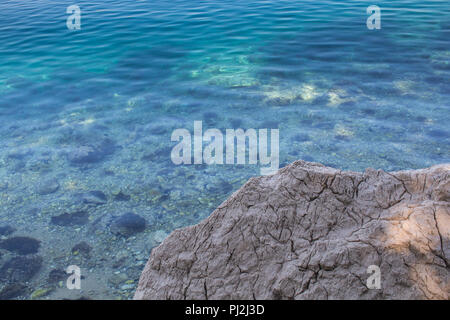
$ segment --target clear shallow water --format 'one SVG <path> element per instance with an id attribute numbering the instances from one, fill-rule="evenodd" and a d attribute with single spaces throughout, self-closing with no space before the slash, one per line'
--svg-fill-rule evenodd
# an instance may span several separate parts
<path id="1" fill-rule="evenodd" d="M 219 1 L 127 1 L 101 2 L 76 1 L 82 10 L 81 31 L 69 31 L 66 27 L 66 7 L 75 3 L 68 1 L 0 1 L 0 226 L 10 226 L 16 231 L 3 233 L 3 246 L 0 250 L 0 290 L 12 285 L 21 288 L 18 298 L 30 298 L 33 290 L 52 289 L 42 297 L 57 298 L 129 298 L 151 249 L 175 228 L 193 224 L 205 217 L 250 177 L 260 174 L 258 166 L 174 166 L 170 161 L 171 133 L 176 128 L 193 129 L 193 120 L 203 120 L 204 128 L 280 128 L 280 160 L 283 165 L 298 159 L 320 162 L 334 167 L 359 171 L 372 167 L 388 170 L 413 169 L 450 161 L 449 99 L 450 93 L 450 7 L 447 1 L 382 1 L 377 3 L 382 9 L 381 30 L 371 31 L 366 28 L 366 6 L 376 3 L 362 1 Z M 115 218 L 126 212 L 134 212 L 147 220 L 146 230 L 129 237 L 114 234 L 111 229 Z M 82 292 L 65 290 L 57 271 L 72 264 L 79 265 L 83 272 Z M 5 245 L 5 239 L 26 236 L 40 241 L 36 254 L 31 242 L 15 238 L 12 247 Z M 76 246 L 83 240 L 91 247 L 90 254 Z M 28 253 L 12 249 L 20 246 L 30 248 Z M 87 159 L 79 156 L 92 151 Z"/>

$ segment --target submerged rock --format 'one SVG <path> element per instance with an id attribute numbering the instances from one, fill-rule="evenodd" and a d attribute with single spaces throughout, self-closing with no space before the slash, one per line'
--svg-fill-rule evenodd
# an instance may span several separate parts
<path id="1" fill-rule="evenodd" d="M 74 246 L 71 251 L 73 252 L 71 253 L 79 253 L 86 257 L 89 257 L 91 252 L 92 248 L 87 242 L 83 241 Z"/>
<path id="2" fill-rule="evenodd" d="M 18 236 L 20 237 L 15 237 L 9 238 L 0 242 L 0 248 L 23 255 L 37 253 L 40 246 L 40 241 L 33 238 L 27 237 L 22 237 Z"/>
<path id="3" fill-rule="evenodd" d="M 15 257 L 7 261 L 0 269 L 0 280 L 8 282 L 25 282 L 30 280 L 40 269 L 42 265 L 43 259 L 39 256 L 18 256 L 20 257 Z"/>
<path id="4" fill-rule="evenodd" d="M 125 214 L 113 220 L 110 229 L 112 233 L 119 234 L 128 237 L 137 233 L 144 231 L 146 227 L 146 223 L 145 219 L 138 215 L 130 212 Z"/>
<path id="5" fill-rule="evenodd" d="M 96 151 L 92 146 L 81 146 L 69 152 L 67 156 L 69 161 L 74 164 L 79 164 L 96 162 L 100 160 L 101 158 Z"/>
<path id="6" fill-rule="evenodd" d="M 108 138 L 106 138 L 94 143 L 89 145 L 85 145 L 77 147 L 71 150 L 67 155 L 67 159 L 73 164 L 78 165 L 89 164 L 99 162 L 105 159 L 109 155 L 113 154 L 116 150 L 116 146 L 113 140 Z"/>
<path id="7" fill-rule="evenodd" d="M 60 186 L 57 180 L 55 179 L 51 179 L 49 180 L 41 181 L 38 185 L 36 189 L 36 192 L 40 195 L 47 195 L 56 192 L 59 188 Z"/>
<path id="8" fill-rule="evenodd" d="M 131 198 L 131 196 L 123 193 L 121 190 L 119 193 L 118 193 L 114 196 L 114 200 L 119 201 L 129 201 Z"/>
<path id="9" fill-rule="evenodd" d="M 7 236 L 11 234 L 17 230 L 14 227 L 7 225 L 4 226 L 0 226 L 0 236 Z"/>
<path id="10" fill-rule="evenodd" d="M 101 191 L 91 191 L 90 192 L 79 195 L 79 196 L 81 200 L 84 204 L 101 205 L 106 203 L 107 202 L 107 198 L 105 194 Z"/>
<path id="11" fill-rule="evenodd" d="M 447 195 L 450 178 L 450 164 L 435 166 L 428 169 L 387 173 L 381 170 L 368 169 L 363 173 L 341 171 L 315 163 L 297 161 L 272 175 L 251 179 L 213 212 L 209 217 L 197 225 L 176 230 L 158 247 L 153 250 L 141 277 L 134 299 L 400 299 L 448 299 L 450 290 L 450 203 Z M 371 276 L 379 267 L 381 283 L 379 287 Z"/>
<path id="12" fill-rule="evenodd" d="M 25 295 L 27 292 L 27 286 L 22 283 L 12 283 L 14 284 L 9 284 L 4 287 L 0 292 L 0 300 L 8 300 L 16 298 L 16 297 Z"/>
<path id="13" fill-rule="evenodd" d="M 54 284 L 64 280 L 68 278 L 70 276 L 64 270 L 60 269 L 52 269 L 49 274 L 48 276 L 48 280 L 49 284 Z"/>
<path id="14" fill-rule="evenodd" d="M 79 226 L 87 224 L 89 221 L 89 214 L 85 211 L 76 211 L 78 212 L 68 213 L 64 213 L 60 215 L 51 217 L 51 223 L 55 225 L 62 226 Z"/>

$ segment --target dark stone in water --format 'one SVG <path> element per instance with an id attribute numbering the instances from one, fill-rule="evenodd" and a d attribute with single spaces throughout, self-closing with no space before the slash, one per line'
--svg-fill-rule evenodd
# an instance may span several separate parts
<path id="1" fill-rule="evenodd" d="M 231 191 L 233 190 L 233 185 L 228 182 L 223 180 L 216 184 L 209 184 L 206 189 L 207 189 L 208 192 L 215 195 L 220 194 L 227 194 Z"/>
<path id="2" fill-rule="evenodd" d="M 420 122 L 424 122 L 428 119 L 426 117 L 422 116 L 416 116 L 415 119 L 416 121 Z"/>
<path id="3" fill-rule="evenodd" d="M 362 109 L 361 112 L 366 115 L 374 115 L 376 112 L 376 110 L 368 108 L 364 109 Z"/>
<path id="4" fill-rule="evenodd" d="M 106 203 L 107 202 L 107 198 L 105 194 L 101 191 L 96 191 L 91 191 L 87 193 L 81 195 L 82 201 L 82 202 L 86 204 L 101 205 Z"/>
<path id="5" fill-rule="evenodd" d="M 144 231 L 146 226 L 146 222 L 144 218 L 136 214 L 130 212 L 124 214 L 113 221 L 110 227 L 111 232 L 115 234 L 119 234 L 128 237 L 137 233 Z"/>
<path id="6" fill-rule="evenodd" d="M 86 164 L 95 163 L 103 160 L 107 156 L 113 154 L 116 148 L 114 141 L 108 138 L 106 138 L 94 144 L 81 146 L 75 149 L 68 153 L 67 157 L 69 161 L 73 164 L 79 165 Z"/>
<path id="7" fill-rule="evenodd" d="M 52 270 L 51 270 L 48 277 L 48 281 L 50 284 L 54 284 L 64 280 L 68 278 L 69 275 L 63 270 L 59 269 L 54 269 Z"/>
<path id="8" fill-rule="evenodd" d="M 27 237 L 13 237 L 0 242 L 0 248 L 23 255 L 37 253 L 40 246 L 40 241 L 33 238 Z"/>
<path id="9" fill-rule="evenodd" d="M 11 234 L 17 230 L 15 228 L 8 225 L 5 226 L 0 226 L 0 236 L 7 236 Z"/>
<path id="10" fill-rule="evenodd" d="M 169 131 L 169 128 L 165 126 L 161 125 L 157 125 L 155 126 L 151 126 L 148 131 L 150 133 L 156 135 L 161 135 Z"/>
<path id="11" fill-rule="evenodd" d="M 74 246 L 72 249 L 72 253 L 77 252 L 81 253 L 83 256 L 88 257 L 90 256 L 90 251 L 91 253 L 92 248 L 87 242 L 83 241 Z"/>
<path id="12" fill-rule="evenodd" d="M 207 125 L 212 125 L 216 123 L 218 121 L 219 117 L 217 113 L 213 112 L 205 112 L 203 115 L 203 122 L 204 120 Z"/>
<path id="13" fill-rule="evenodd" d="M 171 161 L 170 155 L 172 150 L 172 148 L 170 147 L 161 147 L 145 155 L 140 159 L 147 161 L 154 161 L 162 158 L 166 160 Z"/>
<path id="14" fill-rule="evenodd" d="M 232 184 L 226 181 L 222 181 L 220 185 L 220 187 L 222 190 L 222 192 L 227 194 L 233 190 L 233 188 Z"/>
<path id="15" fill-rule="evenodd" d="M 46 180 L 39 183 L 37 188 L 36 191 L 38 194 L 43 195 L 47 195 L 56 192 L 59 188 L 60 186 L 56 179 L 49 179 L 51 180 Z"/>
<path id="16" fill-rule="evenodd" d="M 332 122 L 320 122 L 313 125 L 315 126 L 313 127 L 326 130 L 330 130 L 334 128 L 334 123 Z"/>
<path id="17" fill-rule="evenodd" d="M 309 135 L 307 134 L 296 134 L 292 139 L 293 141 L 302 142 L 308 141 L 311 140 Z"/>
<path id="18" fill-rule="evenodd" d="M 346 141 L 350 139 L 348 136 L 338 134 L 334 136 L 335 139 L 343 141 Z"/>
<path id="19" fill-rule="evenodd" d="M 9 284 L 4 287 L 2 291 L 0 291 L 0 300 L 8 300 L 13 299 L 19 296 L 23 296 L 27 294 L 27 286 L 22 283 L 12 283 L 14 284 Z"/>
<path id="20" fill-rule="evenodd" d="M 25 167 L 26 167 L 26 163 L 23 161 L 18 161 L 15 165 L 14 164 L 13 171 L 17 172 L 21 172 L 24 171 Z"/>
<path id="21" fill-rule="evenodd" d="M 113 176 L 115 175 L 114 171 L 107 169 L 106 168 L 103 172 L 104 175 L 107 176 Z"/>
<path id="22" fill-rule="evenodd" d="M 349 101 L 341 103 L 338 107 L 339 109 L 343 109 L 345 110 L 349 108 L 355 107 L 356 103 L 353 101 Z"/>
<path id="23" fill-rule="evenodd" d="M 78 212 L 70 213 L 65 213 L 51 218 L 51 223 L 55 225 L 62 226 L 79 226 L 87 224 L 89 221 L 89 215 L 87 212 L 83 211 L 76 211 Z"/>
<path id="24" fill-rule="evenodd" d="M 424 79 L 427 83 L 434 84 L 439 84 L 446 83 L 448 81 L 445 77 L 437 76 L 429 76 Z"/>
<path id="25" fill-rule="evenodd" d="M 274 120 L 268 120 L 261 123 L 261 128 L 276 129 L 279 127 L 279 122 Z"/>
<path id="26" fill-rule="evenodd" d="M 27 149 L 23 150 L 18 150 L 12 151 L 9 153 L 7 157 L 10 159 L 20 160 L 24 160 L 25 158 L 26 157 L 32 155 L 33 153 L 31 150 Z"/>
<path id="27" fill-rule="evenodd" d="M 101 160 L 101 157 L 92 146 L 81 146 L 71 151 L 68 155 L 68 159 L 71 163 L 76 164 L 93 163 Z"/>
<path id="28" fill-rule="evenodd" d="M 25 282 L 30 280 L 41 268 L 43 260 L 40 256 L 20 256 L 9 259 L 0 269 L 0 279 L 4 281 L 10 282 Z"/>
<path id="29" fill-rule="evenodd" d="M 120 191 L 119 193 L 114 196 L 114 200 L 119 201 L 129 201 L 131 198 L 131 196 L 125 194 Z"/>
<path id="30" fill-rule="evenodd" d="M 231 119 L 230 122 L 232 126 L 232 128 L 236 129 L 241 127 L 243 122 L 241 119 L 235 118 L 236 119 Z"/>
<path id="31" fill-rule="evenodd" d="M 445 139 L 449 137 L 449 135 L 450 135 L 448 131 L 438 129 L 434 129 L 427 132 L 427 133 L 430 137 L 437 138 Z"/>
<path id="32" fill-rule="evenodd" d="M 302 119 L 300 122 L 301 125 L 304 126 L 308 126 L 312 125 L 313 121 L 312 119 Z"/>

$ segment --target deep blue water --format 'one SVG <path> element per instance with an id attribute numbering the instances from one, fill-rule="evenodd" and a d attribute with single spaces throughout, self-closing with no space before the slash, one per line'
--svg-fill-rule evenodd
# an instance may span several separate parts
<path id="1" fill-rule="evenodd" d="M 260 174 L 257 166 L 208 166 L 202 165 L 176 166 L 170 161 L 171 133 L 176 128 L 192 129 L 194 120 L 202 120 L 204 128 L 280 128 L 280 162 L 284 165 L 298 159 L 320 162 L 338 168 L 360 171 L 368 167 L 396 170 L 421 168 L 450 161 L 450 5 L 448 1 L 309 1 L 215 0 L 196 2 L 183 0 L 161 1 L 0 1 L 0 226 L 11 226 L 16 232 L 1 237 L 27 236 L 40 241 L 38 252 L 29 254 L 0 248 L 0 290 L 11 283 L 22 283 L 24 288 L 18 298 L 29 298 L 35 289 L 52 289 L 46 297 L 55 298 L 86 296 L 93 298 L 129 298 L 151 249 L 175 228 L 195 223 L 205 217 L 250 177 Z M 147 219 L 146 230 L 130 237 L 111 233 L 112 220 L 126 212 L 133 212 Z M 81 293 L 67 290 L 62 283 L 49 281 L 51 270 L 64 270 L 70 264 L 79 265 L 86 277 Z M 12 262 L 37 256 L 44 259 L 29 277 L 11 277 L 17 271 Z M 66 28 L 66 8 L 74 3 L 81 8 L 81 30 L 71 31 Z M 368 30 L 366 8 L 374 3 L 381 8 L 381 30 Z M 51 217 L 85 213 L 64 225 L 55 224 Z M 83 240 L 92 248 L 88 256 L 71 249 Z M 86 201 L 86 194 L 104 194 L 106 200 Z M 79 158 L 87 148 L 94 154 Z"/>

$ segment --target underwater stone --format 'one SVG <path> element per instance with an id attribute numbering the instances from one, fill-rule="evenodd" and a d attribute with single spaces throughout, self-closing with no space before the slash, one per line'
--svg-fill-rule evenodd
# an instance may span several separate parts
<path id="1" fill-rule="evenodd" d="M 48 277 L 48 281 L 50 284 L 54 284 L 59 282 L 60 281 L 67 279 L 69 275 L 63 270 L 59 269 L 55 269 L 51 270 Z"/>
<path id="2" fill-rule="evenodd" d="M 291 140 L 298 142 L 303 142 L 311 140 L 309 135 L 307 134 L 297 134 L 291 138 L 293 139 Z"/>
<path id="3" fill-rule="evenodd" d="M 279 122 L 275 120 L 267 120 L 261 123 L 261 128 L 274 129 L 280 128 L 279 127 Z"/>
<path id="4" fill-rule="evenodd" d="M 5 226 L 0 226 L 0 236 L 7 236 L 11 234 L 17 230 L 13 227 L 8 225 Z"/>
<path id="5" fill-rule="evenodd" d="M 1 183 L 0 181 L 0 191 L 5 191 L 7 190 L 9 186 L 8 182 L 6 182 L 2 181 Z"/>
<path id="6" fill-rule="evenodd" d="M 172 149 L 173 148 L 169 147 L 165 146 L 167 147 L 162 147 L 158 148 L 155 150 L 144 155 L 141 159 L 147 161 L 154 161 L 159 159 L 162 158 L 170 161 L 170 156 Z"/>
<path id="7" fill-rule="evenodd" d="M 241 126 L 243 122 L 241 119 L 237 118 L 232 118 L 234 119 L 230 119 L 230 122 L 232 126 L 232 128 L 236 129 L 241 127 Z"/>
<path id="8" fill-rule="evenodd" d="M 11 282 L 25 282 L 30 280 L 40 269 L 43 261 L 42 257 L 38 256 L 18 256 L 20 257 L 15 257 L 9 260 L 4 264 L 0 270 L 0 279 L 4 281 Z"/>
<path id="9" fill-rule="evenodd" d="M 213 125 L 218 121 L 219 117 L 217 113 L 213 112 L 205 112 L 203 115 L 203 119 L 207 125 Z"/>
<path id="10" fill-rule="evenodd" d="M 116 148 L 115 143 L 111 139 L 107 138 L 94 144 L 81 146 L 74 149 L 70 151 L 67 155 L 68 160 L 73 164 L 84 164 L 95 163 L 103 160 L 107 156 L 113 154 Z"/>
<path id="11" fill-rule="evenodd" d="M 33 154 L 33 150 L 32 152 L 31 149 L 18 149 L 16 150 L 10 151 L 7 156 L 8 158 L 17 160 L 21 160 L 26 159 L 24 158 Z"/>
<path id="12" fill-rule="evenodd" d="M 332 122 L 320 122 L 313 125 L 314 129 L 315 128 L 326 130 L 330 130 L 334 128 L 335 124 Z"/>
<path id="13" fill-rule="evenodd" d="M 375 114 L 376 112 L 376 110 L 368 108 L 364 108 L 366 109 L 362 109 L 361 112 L 362 113 L 366 115 L 370 115 L 370 116 Z"/>
<path id="14" fill-rule="evenodd" d="M 0 242 L 0 248 L 13 252 L 23 255 L 37 253 L 40 246 L 40 241 L 33 238 L 27 237 L 13 237 L 8 239 L 7 239 Z"/>
<path id="15" fill-rule="evenodd" d="M 76 211 L 78 212 L 68 213 L 64 213 L 60 215 L 51 217 L 51 223 L 55 225 L 62 226 L 79 226 L 87 224 L 89 221 L 89 215 L 87 212 L 83 211 Z"/>
<path id="16" fill-rule="evenodd" d="M 56 179 L 51 179 L 49 180 L 41 181 L 38 185 L 36 191 L 38 194 L 43 195 L 47 195 L 56 192 L 59 188 L 60 186 Z"/>
<path id="17" fill-rule="evenodd" d="M 71 251 L 73 253 L 77 252 L 82 254 L 83 256 L 88 257 L 90 256 L 90 251 L 91 253 L 92 248 L 87 242 L 83 241 L 74 246 Z"/>
<path id="18" fill-rule="evenodd" d="M 121 283 L 125 282 L 128 278 L 126 274 L 122 273 L 117 273 L 119 274 L 113 274 L 108 280 L 109 283 L 116 287 L 118 287 Z"/>
<path id="19" fill-rule="evenodd" d="M 115 234 L 119 234 L 128 237 L 137 233 L 144 231 L 146 226 L 146 222 L 144 218 L 136 214 L 130 212 L 124 214 L 113 221 L 110 227 L 111 232 Z"/>
<path id="20" fill-rule="evenodd" d="M 448 131 L 437 129 L 433 129 L 435 130 L 431 130 L 428 132 L 426 133 L 431 137 L 436 138 L 445 139 L 450 137 L 450 132 Z"/>
<path id="21" fill-rule="evenodd" d="M 75 164 L 79 164 L 96 162 L 100 160 L 100 158 L 96 151 L 93 147 L 89 146 L 81 146 L 72 151 L 68 153 L 68 160 L 73 163 Z"/>
<path id="22" fill-rule="evenodd" d="M 114 196 L 114 200 L 119 201 L 128 201 L 132 198 L 130 197 L 132 196 L 128 195 L 125 194 L 121 191 Z"/>
<path id="23" fill-rule="evenodd" d="M 80 195 L 83 203 L 87 204 L 100 205 L 104 204 L 107 202 L 107 198 L 105 194 L 101 191 L 99 191 L 95 190 L 97 191 L 92 191 Z"/>
<path id="24" fill-rule="evenodd" d="M 160 135 L 165 133 L 169 131 L 169 128 L 163 125 L 154 125 L 150 126 L 149 125 L 148 132 L 155 135 Z"/>
<path id="25" fill-rule="evenodd" d="M 22 283 L 12 283 L 14 284 L 9 284 L 4 287 L 0 292 L 0 300 L 7 300 L 16 298 L 16 297 L 25 295 L 27 292 L 27 286 Z"/>

